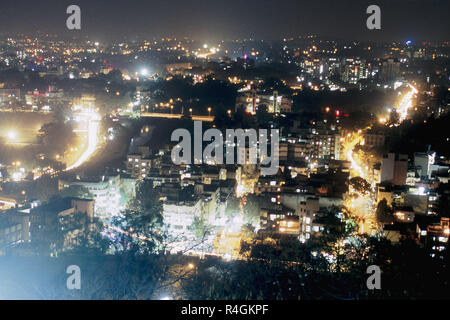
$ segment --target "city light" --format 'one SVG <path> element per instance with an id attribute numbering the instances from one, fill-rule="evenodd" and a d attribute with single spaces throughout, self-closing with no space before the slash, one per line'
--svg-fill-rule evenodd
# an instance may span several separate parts
<path id="1" fill-rule="evenodd" d="M 143 76 L 147 76 L 149 72 L 147 68 L 143 68 L 140 70 L 140 74 Z"/>
<path id="2" fill-rule="evenodd" d="M 402 98 L 398 105 L 397 111 L 399 114 L 399 123 L 403 122 L 406 118 L 408 114 L 408 110 L 412 107 L 414 95 L 418 93 L 418 90 L 410 84 L 408 84 L 411 90 L 406 93 Z"/>
<path id="3" fill-rule="evenodd" d="M 96 112 L 91 111 L 84 114 L 88 126 L 87 135 L 87 148 L 79 158 L 72 164 L 66 168 L 66 171 L 69 171 L 78 167 L 85 163 L 93 154 L 96 150 L 98 145 L 99 139 L 98 140 L 99 131 L 98 133 L 100 116 Z"/>

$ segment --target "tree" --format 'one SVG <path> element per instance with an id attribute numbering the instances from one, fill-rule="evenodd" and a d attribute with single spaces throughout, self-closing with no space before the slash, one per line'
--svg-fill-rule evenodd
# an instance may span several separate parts
<path id="1" fill-rule="evenodd" d="M 190 230 L 192 230 L 197 238 L 197 239 L 202 240 L 203 240 L 206 235 L 211 231 L 211 229 L 210 225 L 208 225 L 203 217 L 195 216 L 192 225 L 190 226 Z"/>
<path id="2" fill-rule="evenodd" d="M 44 124 L 39 131 L 39 140 L 43 145 L 47 152 L 64 153 L 69 145 L 73 145 L 75 142 L 76 136 L 70 123 L 66 123 L 59 121 Z"/>
<path id="3" fill-rule="evenodd" d="M 128 206 L 123 215 L 114 219 L 113 225 L 121 230 L 117 236 L 116 249 L 121 250 L 128 250 L 132 252 L 146 254 L 153 253 L 163 249 L 164 241 L 166 236 L 163 229 L 162 203 L 159 199 L 158 195 L 153 188 L 152 182 L 147 180 L 142 180 L 136 187 L 136 195 L 134 199 L 130 200 Z"/>
<path id="4" fill-rule="evenodd" d="M 268 109 L 266 105 L 262 104 L 257 107 L 256 116 L 257 122 L 260 128 L 267 128 L 269 127 L 269 123 L 271 119 L 272 118 L 268 112 Z"/>
<path id="5" fill-rule="evenodd" d="M 352 186 L 355 191 L 365 194 L 370 192 L 371 188 L 370 184 L 363 178 L 358 176 L 358 177 L 351 178 L 349 182 L 350 186 Z"/>
<path id="6" fill-rule="evenodd" d="M 383 198 L 378 204 L 377 206 L 376 213 L 376 218 L 378 223 L 381 224 L 390 224 L 394 222 L 394 220 L 391 207 L 387 204 L 387 200 Z"/>
<path id="7" fill-rule="evenodd" d="M 105 227 L 98 217 L 91 218 L 84 213 L 75 213 L 64 218 L 64 220 L 60 220 L 62 232 L 63 233 L 66 244 L 64 251 L 69 251 L 73 254 L 94 254 L 101 255 L 106 253 L 111 244 L 111 240 L 101 234 Z"/>

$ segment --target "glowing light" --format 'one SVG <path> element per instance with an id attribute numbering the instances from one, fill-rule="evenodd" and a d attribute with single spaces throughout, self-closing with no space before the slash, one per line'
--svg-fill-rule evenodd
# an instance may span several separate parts
<path id="1" fill-rule="evenodd" d="M 86 161 L 90 158 L 97 148 L 98 142 L 99 141 L 98 136 L 99 122 L 100 116 L 94 112 L 90 112 L 88 115 L 89 119 L 88 120 L 88 145 L 85 151 L 75 163 L 65 169 L 69 171 L 82 165 Z"/>
<path id="2" fill-rule="evenodd" d="M 13 182 L 14 181 L 20 181 L 22 179 L 23 175 L 21 172 L 14 172 L 12 175 Z"/>
<path id="3" fill-rule="evenodd" d="M 14 131 L 9 131 L 7 134 L 8 139 L 11 140 L 15 140 L 17 137 L 17 133 Z"/>
<path id="4" fill-rule="evenodd" d="M 148 69 L 144 68 L 142 70 L 141 68 L 140 74 L 143 76 L 147 76 L 148 74 Z"/>
<path id="5" fill-rule="evenodd" d="M 405 94 L 401 100 L 397 109 L 397 111 L 399 114 L 399 123 L 403 122 L 406 119 L 408 111 L 412 106 L 413 99 L 414 95 L 418 93 L 418 90 L 414 87 L 412 85 L 408 84 L 408 86 L 412 89 L 407 93 Z"/>

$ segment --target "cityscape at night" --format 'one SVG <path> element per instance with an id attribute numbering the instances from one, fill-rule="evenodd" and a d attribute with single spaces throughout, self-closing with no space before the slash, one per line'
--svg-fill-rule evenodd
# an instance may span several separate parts
<path id="1" fill-rule="evenodd" d="M 83 1 L 75 2 L 43 0 L 0 3 L 0 300 L 185 300 L 175 311 L 180 319 L 193 314 L 200 319 L 254 314 L 257 319 L 275 319 L 268 300 L 421 300 L 450 298 L 450 184 L 450 37 L 448 1 L 305 1 L 301 0 L 259 1 Z M 200 301 L 241 301 L 243 305 L 212 307 Z"/>

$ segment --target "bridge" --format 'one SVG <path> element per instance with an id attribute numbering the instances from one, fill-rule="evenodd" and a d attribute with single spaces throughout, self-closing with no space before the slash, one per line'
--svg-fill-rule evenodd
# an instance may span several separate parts
<path id="1" fill-rule="evenodd" d="M 141 112 L 140 116 L 143 117 L 161 118 L 172 119 L 181 119 L 183 116 L 183 114 L 175 114 L 148 112 Z M 211 122 L 214 120 L 214 116 L 196 115 L 187 116 L 190 118 L 194 121 L 198 121 Z"/>

